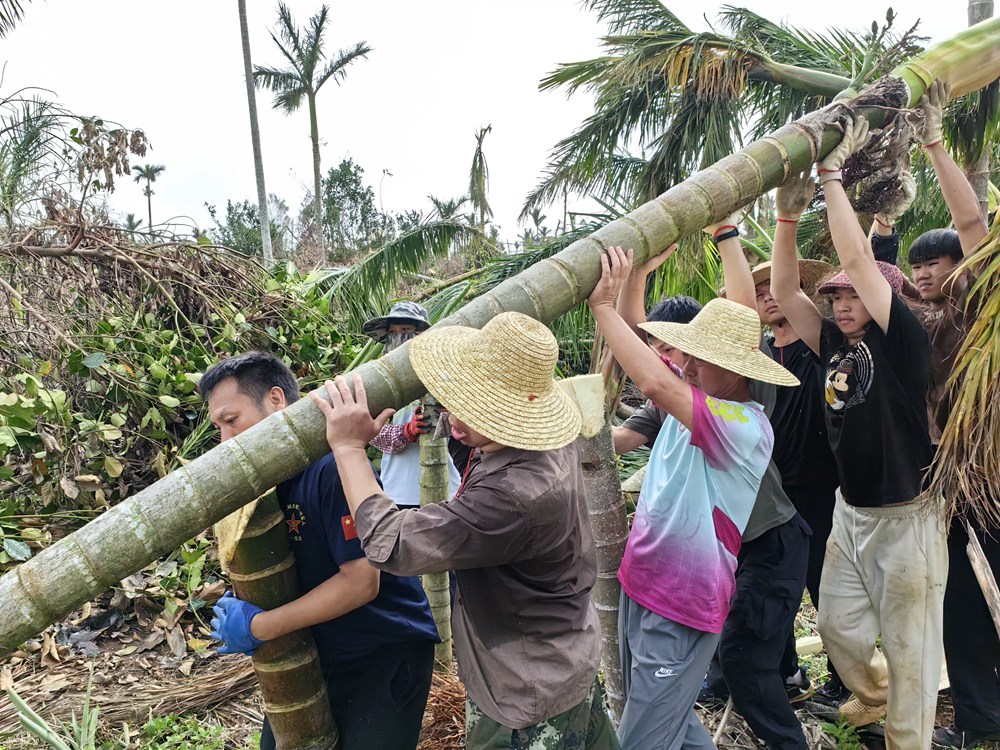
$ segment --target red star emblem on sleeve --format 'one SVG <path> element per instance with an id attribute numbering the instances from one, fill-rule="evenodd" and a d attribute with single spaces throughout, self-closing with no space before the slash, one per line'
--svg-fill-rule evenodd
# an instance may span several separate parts
<path id="1" fill-rule="evenodd" d="M 286 519 L 286 523 L 288 526 L 288 533 L 299 533 L 302 523 L 302 519 L 293 517 Z"/>
<path id="2" fill-rule="evenodd" d="M 345 540 L 350 540 L 358 538 L 356 527 L 353 519 L 350 515 L 342 516 L 341 522 Z"/>

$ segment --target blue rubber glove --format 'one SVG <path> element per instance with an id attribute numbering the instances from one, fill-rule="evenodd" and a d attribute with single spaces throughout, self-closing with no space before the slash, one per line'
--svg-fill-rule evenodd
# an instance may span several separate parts
<path id="1" fill-rule="evenodd" d="M 223 646 L 216 650 L 219 654 L 242 653 L 250 655 L 264 642 L 254 637 L 251 632 L 251 622 L 255 616 L 263 611 L 261 608 L 237 598 L 227 591 L 213 608 L 214 618 L 210 621 L 212 637 L 223 642 Z"/>

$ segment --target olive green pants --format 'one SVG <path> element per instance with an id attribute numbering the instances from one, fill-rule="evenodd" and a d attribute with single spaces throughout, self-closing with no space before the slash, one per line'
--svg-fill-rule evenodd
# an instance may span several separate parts
<path id="1" fill-rule="evenodd" d="M 604 705 L 604 692 L 597 679 L 583 702 L 565 712 L 540 723 L 521 729 L 511 729 L 503 726 L 482 713 L 475 704 L 467 700 L 466 707 L 466 750 L 619 750 L 620 746 Z"/>

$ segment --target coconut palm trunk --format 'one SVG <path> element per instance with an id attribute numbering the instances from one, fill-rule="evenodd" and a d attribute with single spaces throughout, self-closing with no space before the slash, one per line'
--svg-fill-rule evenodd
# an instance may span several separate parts
<path id="1" fill-rule="evenodd" d="M 327 451 L 322 415 L 309 398 L 300 400 L 123 502 L 0 578 L 0 656 L 123 578 L 169 552 L 202 529 L 309 465 Z M 600 276 L 600 258 L 609 245 L 633 248 L 640 263 L 678 238 L 692 234 L 782 183 L 791 174 L 802 171 L 832 150 L 842 136 L 833 124 L 841 110 L 822 110 L 783 127 L 677 185 L 655 199 L 487 292 L 438 324 L 480 327 L 501 311 L 518 311 L 549 323 L 581 302 L 593 290 Z M 955 96 L 980 88 L 1000 76 L 1000 18 L 972 27 L 894 70 L 852 99 L 841 102 L 879 127 L 893 109 L 913 106 L 936 76 L 950 82 Z M 408 361 L 408 346 L 359 368 L 373 413 L 412 402 L 425 392 Z"/>
<path id="2" fill-rule="evenodd" d="M 268 642 L 258 648 L 252 658 L 267 715 L 279 750 L 334 750 L 340 738 L 331 712 L 316 646 L 308 630 L 299 630 Z M 230 562 L 230 580 L 237 596 L 265 609 L 272 609 L 294 600 L 300 595 L 293 557 L 288 543 L 285 520 L 273 491 L 259 501 Z"/>
<path id="3" fill-rule="evenodd" d="M 258 117 L 250 49 L 246 5 L 246 0 L 238 0 L 238 10 L 241 32 L 241 37 L 249 113 L 252 145 L 257 190 L 263 262 L 269 267 L 273 262 L 273 254 L 270 231 L 270 223 L 268 215 L 267 199 L 260 141 Z"/>
<path id="4" fill-rule="evenodd" d="M 625 503 L 622 495 L 609 420 L 600 433 L 592 438 L 579 438 L 577 444 L 583 470 L 585 495 L 595 543 L 598 569 L 597 583 L 592 591 L 592 597 L 600 620 L 602 632 L 602 663 L 605 691 L 616 726 L 620 719 L 625 701 L 618 635 L 618 622 L 621 587 L 617 576 L 629 533 Z"/>
<path id="5" fill-rule="evenodd" d="M 449 479 L 447 438 L 435 438 L 433 434 L 439 418 L 439 406 L 432 396 L 424 396 L 424 415 L 431 433 L 419 436 L 420 462 L 420 505 L 445 502 L 449 500 Z M 450 578 L 449 572 L 422 574 L 421 579 L 441 642 L 435 648 L 435 671 L 449 673 L 453 672 Z"/>
<path id="6" fill-rule="evenodd" d="M 985 221 L 988 217 L 988 192 L 990 181 L 990 149 L 984 146 L 978 160 L 969 162 L 964 165 L 964 171 L 979 200 L 981 214 Z M 994 10 L 994 0 L 969 0 L 967 12 L 969 26 L 973 26 L 993 17 Z"/>

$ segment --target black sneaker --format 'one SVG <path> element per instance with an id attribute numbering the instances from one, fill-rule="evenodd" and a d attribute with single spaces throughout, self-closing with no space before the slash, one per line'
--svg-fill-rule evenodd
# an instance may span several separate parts
<path id="1" fill-rule="evenodd" d="M 813 694 L 812 686 L 805 670 L 801 666 L 796 673 L 785 680 L 786 687 L 786 691 L 790 703 L 794 704 L 809 699 Z"/>
<path id="2" fill-rule="evenodd" d="M 977 747 L 984 742 L 1000 740 L 1000 732 L 984 732 L 972 730 L 959 730 L 953 725 L 935 730 L 932 736 L 932 746 L 940 748 L 956 748 L 960 750 Z"/>
<path id="3" fill-rule="evenodd" d="M 829 706 L 838 707 L 848 700 L 852 693 L 838 680 L 828 680 L 826 683 L 816 690 L 812 697 L 814 702 Z"/>

